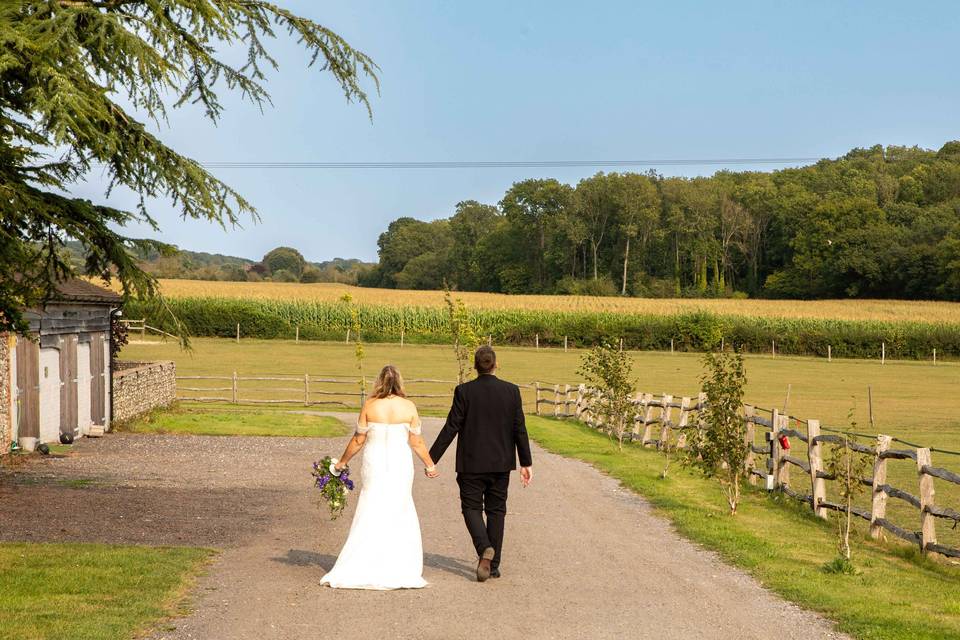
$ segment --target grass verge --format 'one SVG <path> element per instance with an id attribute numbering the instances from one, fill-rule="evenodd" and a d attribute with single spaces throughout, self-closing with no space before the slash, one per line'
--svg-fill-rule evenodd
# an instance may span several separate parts
<path id="1" fill-rule="evenodd" d="M 191 405 L 179 405 L 173 408 L 152 412 L 123 426 L 120 430 L 135 433 L 160 433 L 202 435 L 245 436 L 328 437 L 339 437 L 347 434 L 349 430 L 341 421 L 333 417 L 246 407 L 226 409 Z"/>
<path id="2" fill-rule="evenodd" d="M 854 553 L 855 575 L 826 572 L 824 565 L 836 557 L 836 538 L 833 523 L 825 523 L 788 498 L 780 499 L 759 491 L 746 491 L 737 516 L 728 516 L 718 485 L 672 464 L 668 479 L 660 479 L 665 457 L 656 452 L 629 445 L 621 453 L 609 438 L 578 423 L 528 417 L 529 434 L 548 451 L 589 462 L 648 499 L 686 537 L 718 552 L 725 560 L 748 571 L 766 587 L 804 608 L 820 612 L 837 623 L 838 629 L 863 640 L 941 640 L 960 636 L 960 568 L 922 558 L 916 550 L 899 545 L 873 543 L 859 530 Z"/>
<path id="3" fill-rule="evenodd" d="M 180 547 L 154 547 L 88 544 L 2 543 L 0 549 L 0 640 L 40 640 L 59 638 L 82 638 L 86 640 L 111 640 L 134 637 L 163 619 L 176 614 L 183 603 L 186 590 L 213 552 L 205 549 Z"/>

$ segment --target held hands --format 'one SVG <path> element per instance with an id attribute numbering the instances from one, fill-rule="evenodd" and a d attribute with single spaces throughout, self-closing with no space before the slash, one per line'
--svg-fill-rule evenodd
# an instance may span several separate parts
<path id="1" fill-rule="evenodd" d="M 530 485 L 533 479 L 533 472 L 532 467 L 520 467 L 520 474 L 522 486 L 526 487 Z"/>

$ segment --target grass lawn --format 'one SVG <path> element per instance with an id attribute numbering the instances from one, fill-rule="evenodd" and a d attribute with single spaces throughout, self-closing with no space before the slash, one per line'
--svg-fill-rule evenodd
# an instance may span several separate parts
<path id="1" fill-rule="evenodd" d="M 124 426 L 121 430 L 136 433 L 164 433 L 197 435 L 252 436 L 333 437 L 345 435 L 350 431 L 340 420 L 332 417 L 292 413 L 289 408 L 285 411 L 244 407 L 240 408 L 211 407 L 185 404 L 168 410 L 153 412 Z"/>
<path id="2" fill-rule="evenodd" d="M 2 543 L 0 547 L 0 640 L 78 639 L 89 640 L 132 638 L 167 617 L 176 614 L 181 606 L 188 586 L 213 553 L 209 550 L 193 548 L 125 546 L 77 544 Z"/>
<path id="3" fill-rule="evenodd" d="M 555 453 L 585 460 L 649 499 L 673 523 L 681 534 L 716 551 L 729 562 L 747 570 L 767 587 L 803 607 L 820 612 L 838 623 L 839 629 L 863 640 L 940 640 L 960 637 L 960 566 L 925 560 L 916 550 L 895 544 L 879 545 L 869 541 L 861 527 L 856 538 L 853 559 L 860 575 L 837 575 L 822 571 L 822 565 L 836 556 L 835 524 L 817 520 L 809 510 L 789 499 L 772 497 L 759 490 L 747 491 L 737 516 L 729 516 L 717 484 L 673 465 L 666 481 L 658 477 L 664 466 L 664 456 L 654 451 L 630 445 L 621 453 L 609 438 L 578 423 L 531 417 L 527 420 L 530 434 L 541 446 Z"/>

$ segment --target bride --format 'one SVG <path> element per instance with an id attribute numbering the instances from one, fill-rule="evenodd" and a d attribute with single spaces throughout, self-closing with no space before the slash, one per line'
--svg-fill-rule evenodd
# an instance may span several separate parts
<path id="1" fill-rule="evenodd" d="M 366 447 L 361 467 L 362 485 L 349 535 L 332 570 L 322 578 L 321 583 L 336 588 L 370 589 L 381 590 L 424 587 L 428 584 L 422 577 L 423 557 L 420 527 L 412 495 L 414 471 L 411 448 L 424 463 L 429 477 L 437 477 L 437 471 L 421 436 L 421 423 L 415 404 L 406 398 L 400 373 L 393 365 L 386 365 L 377 377 L 371 396 L 361 410 L 356 432 L 336 466 L 341 471 L 362 448 Z"/>

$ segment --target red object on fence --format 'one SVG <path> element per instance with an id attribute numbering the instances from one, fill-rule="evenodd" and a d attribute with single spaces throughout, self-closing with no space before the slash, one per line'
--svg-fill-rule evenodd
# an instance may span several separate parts
<path id="1" fill-rule="evenodd" d="M 791 448 L 789 440 L 786 435 L 779 435 L 779 442 L 782 449 L 787 450 Z"/>

